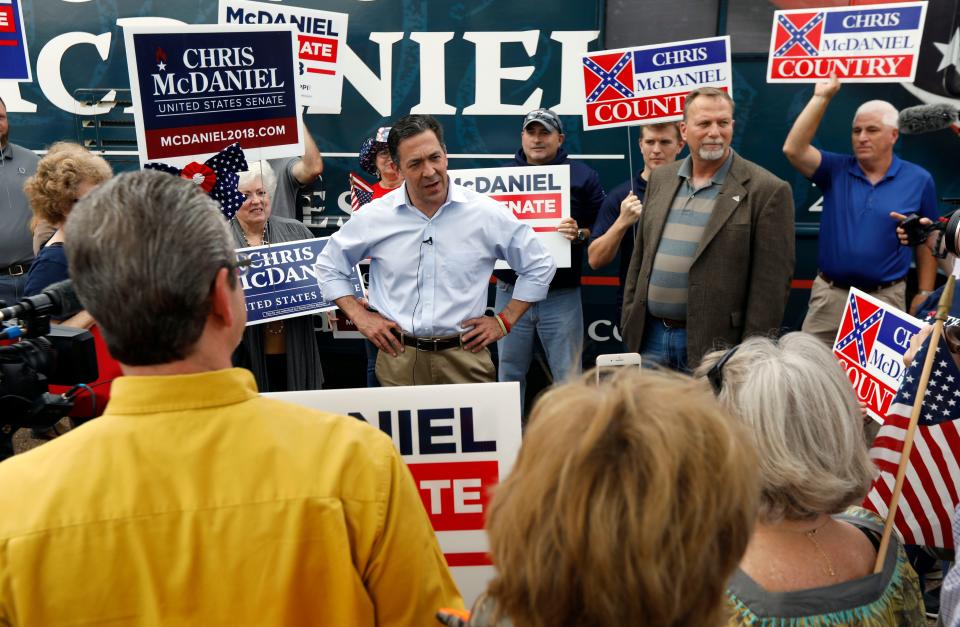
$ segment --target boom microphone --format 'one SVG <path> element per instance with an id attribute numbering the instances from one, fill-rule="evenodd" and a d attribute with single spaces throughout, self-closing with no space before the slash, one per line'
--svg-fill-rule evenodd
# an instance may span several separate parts
<path id="1" fill-rule="evenodd" d="M 948 103 L 919 105 L 906 108 L 899 113 L 899 130 L 905 134 L 919 134 L 947 129 L 958 122 L 958 108 Z"/>
<path id="2" fill-rule="evenodd" d="M 32 315 L 48 315 L 57 320 L 68 318 L 84 309 L 74 290 L 71 279 L 67 279 L 50 285 L 39 294 L 25 298 L 18 304 L 0 309 L 0 321 Z"/>

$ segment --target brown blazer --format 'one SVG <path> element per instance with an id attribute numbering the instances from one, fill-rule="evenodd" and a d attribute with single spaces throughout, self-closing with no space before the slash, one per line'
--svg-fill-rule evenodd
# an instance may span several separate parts
<path id="1" fill-rule="evenodd" d="M 794 206 L 790 186 L 763 168 L 735 154 L 690 269 L 687 324 L 688 366 L 694 369 L 706 353 L 722 346 L 736 344 L 749 335 L 768 334 L 780 328 L 789 293 L 795 258 Z M 681 182 L 679 161 L 656 169 L 650 177 L 636 241 L 627 276 L 621 326 L 622 336 L 629 350 L 639 352 L 644 330 L 648 285 L 660 239 L 673 201 Z"/>

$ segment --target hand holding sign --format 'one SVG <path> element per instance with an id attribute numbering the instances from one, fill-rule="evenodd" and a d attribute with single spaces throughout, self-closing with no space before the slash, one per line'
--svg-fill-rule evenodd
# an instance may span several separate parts
<path id="1" fill-rule="evenodd" d="M 577 238 L 579 228 L 575 219 L 571 217 L 567 217 L 562 219 L 560 223 L 557 227 L 557 231 L 563 235 L 568 240 L 572 241 Z"/>
<path id="2" fill-rule="evenodd" d="M 618 219 L 627 226 L 631 226 L 637 222 L 641 216 L 643 207 L 642 203 L 636 195 L 631 191 L 621 203 L 620 208 L 620 214 Z"/>

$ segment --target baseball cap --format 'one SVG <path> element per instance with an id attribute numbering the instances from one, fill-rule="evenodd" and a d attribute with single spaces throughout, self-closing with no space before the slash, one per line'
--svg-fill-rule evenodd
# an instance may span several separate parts
<path id="1" fill-rule="evenodd" d="M 547 130 L 551 132 L 555 131 L 563 135 L 563 128 L 562 123 L 558 115 L 550 109 L 544 108 L 540 108 L 530 112 L 525 116 L 522 127 L 524 130 L 531 124 L 536 122 L 542 124 Z"/>

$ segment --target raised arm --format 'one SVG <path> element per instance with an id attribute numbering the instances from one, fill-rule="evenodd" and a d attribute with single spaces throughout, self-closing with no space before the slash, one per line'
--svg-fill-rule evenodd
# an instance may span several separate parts
<path id="1" fill-rule="evenodd" d="M 312 183 L 319 177 L 323 170 L 323 162 L 321 154 L 305 122 L 302 122 L 302 132 L 304 140 L 304 154 L 302 158 L 293 165 L 291 171 L 295 178 L 303 185 L 308 185 Z"/>
<path id="2" fill-rule="evenodd" d="M 810 178 L 821 164 L 821 154 L 819 150 L 812 146 L 812 140 L 831 100 L 841 87 L 837 77 L 832 75 L 831 80 L 817 83 L 814 90 L 814 95 L 796 119 L 784 143 L 783 152 L 792 165 L 805 177 Z"/>

